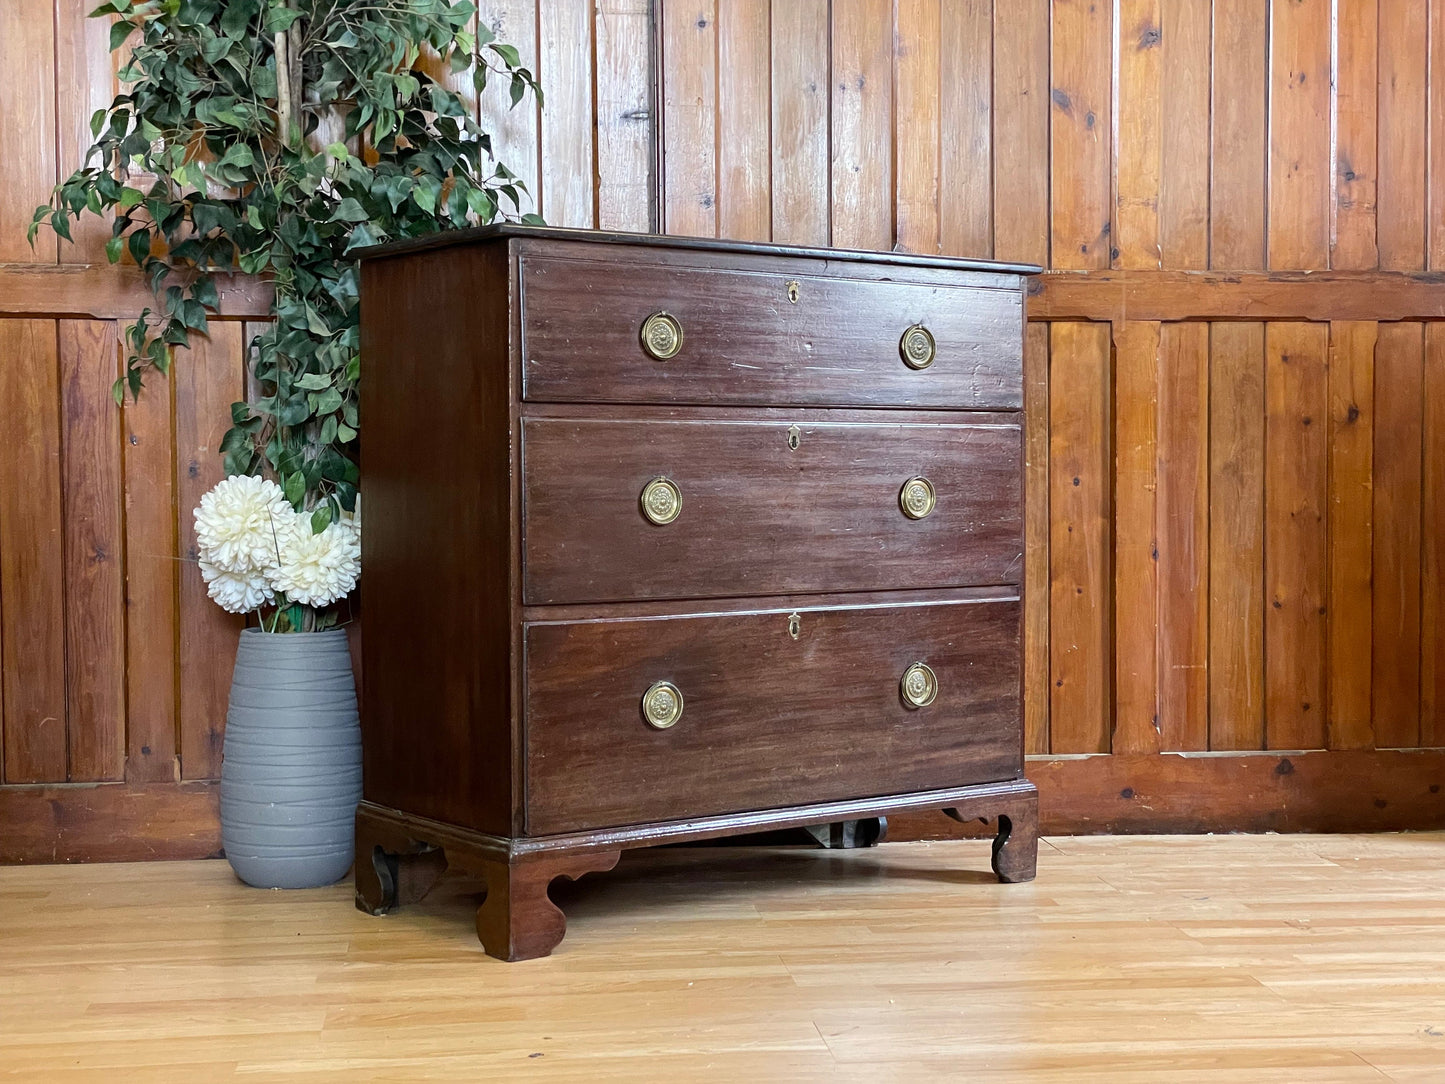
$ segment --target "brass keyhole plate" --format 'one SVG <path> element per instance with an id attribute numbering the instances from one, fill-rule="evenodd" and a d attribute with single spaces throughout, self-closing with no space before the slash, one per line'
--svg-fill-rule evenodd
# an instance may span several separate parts
<path id="1" fill-rule="evenodd" d="M 788 616 L 788 632 L 791 638 L 795 641 L 799 639 L 801 632 L 801 616 L 796 612 Z"/>
<path id="2" fill-rule="evenodd" d="M 787 282 L 786 289 L 789 302 L 795 304 L 798 302 L 800 294 L 800 283 L 796 280 L 791 280 Z"/>
<path id="3" fill-rule="evenodd" d="M 787 433 L 787 439 L 788 447 L 792 450 L 797 450 L 801 442 L 801 431 L 797 425 L 789 426 Z"/>

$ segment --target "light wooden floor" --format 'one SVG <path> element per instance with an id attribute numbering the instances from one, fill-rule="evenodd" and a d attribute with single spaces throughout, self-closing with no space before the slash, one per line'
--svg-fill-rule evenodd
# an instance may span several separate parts
<path id="1" fill-rule="evenodd" d="M 294 894 L 245 889 L 222 862 L 0 869 L 0 1073 L 38 1080 L 97 1079 L 597 1080 L 1058 1081 L 1445 1081 L 1445 833 L 1437 835 L 1053 839 L 1042 845 L 1038 882 L 1000 887 L 985 876 L 987 843 L 896 844 L 869 851 L 691 849 L 628 854 L 615 872 L 556 889 L 572 917 L 568 936 L 552 959 L 506 966 L 483 956 L 471 930 L 474 885 L 450 878 L 420 907 L 378 920 L 353 910 L 348 885 Z"/>

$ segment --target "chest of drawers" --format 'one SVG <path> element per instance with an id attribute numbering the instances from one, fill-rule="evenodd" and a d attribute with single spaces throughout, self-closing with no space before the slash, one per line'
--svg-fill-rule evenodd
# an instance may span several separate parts
<path id="1" fill-rule="evenodd" d="M 357 816 L 357 905 L 376 914 L 418 899 L 448 863 L 473 872 L 487 885 L 476 926 L 487 953 L 510 960 L 546 955 L 561 940 L 566 922 L 547 894 L 552 879 L 610 869 L 625 848 L 934 808 L 995 823 L 994 870 L 1005 882 L 1032 878 L 1036 851 L 1036 791 L 1023 775 L 1021 704 L 1023 267 L 954 260 L 502 226 L 374 249 L 362 262 L 365 572 L 362 695 L 365 797 Z"/>

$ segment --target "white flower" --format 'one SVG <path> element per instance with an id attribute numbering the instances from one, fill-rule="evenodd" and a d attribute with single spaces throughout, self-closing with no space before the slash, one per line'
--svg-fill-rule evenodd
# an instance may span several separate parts
<path id="1" fill-rule="evenodd" d="M 359 543 L 361 528 L 361 497 L 359 493 L 355 496 L 354 510 L 350 512 L 341 509 L 338 522 L 354 532 Z"/>
<path id="2" fill-rule="evenodd" d="M 220 571 L 245 576 L 276 563 L 278 537 L 299 517 L 275 481 L 248 475 L 236 475 L 224 479 L 203 496 L 195 512 L 195 523 L 200 556 L 203 562 Z"/>
<path id="3" fill-rule="evenodd" d="M 357 529 L 337 521 L 318 534 L 313 533 L 306 519 L 298 517 L 281 536 L 280 561 L 269 573 L 270 585 L 279 593 L 284 593 L 289 601 L 318 607 L 327 605 L 343 597 L 355 587 L 360 571 L 360 547 Z"/>
<path id="4" fill-rule="evenodd" d="M 225 610 L 232 613 L 246 613 L 257 609 L 263 604 L 273 600 L 274 592 L 264 572 L 259 570 L 237 572 L 221 569 L 203 558 L 199 562 L 201 573 L 208 586 L 208 595 Z"/>

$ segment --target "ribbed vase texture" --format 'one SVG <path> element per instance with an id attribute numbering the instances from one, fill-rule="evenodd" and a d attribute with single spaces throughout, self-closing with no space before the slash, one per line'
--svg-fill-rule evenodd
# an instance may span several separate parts
<path id="1" fill-rule="evenodd" d="M 346 874 L 353 860 L 355 811 L 361 796 L 361 743 L 354 675 L 345 631 L 272 634 L 253 628 L 241 632 L 224 737 L 220 802 L 223 847 L 233 869 L 246 884 L 268 888 L 306 888 L 331 884 Z"/>

